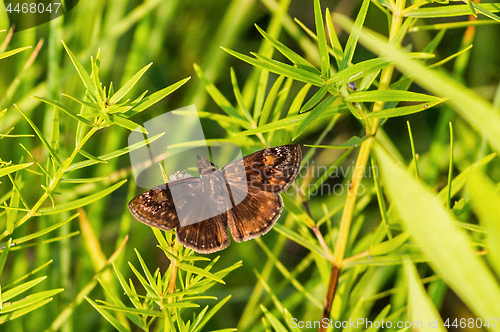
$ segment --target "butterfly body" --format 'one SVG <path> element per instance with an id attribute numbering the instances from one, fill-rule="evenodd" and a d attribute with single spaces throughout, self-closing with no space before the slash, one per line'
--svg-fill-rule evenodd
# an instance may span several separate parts
<path id="1" fill-rule="evenodd" d="M 207 159 L 198 157 L 197 163 L 200 177 L 191 177 L 161 185 L 133 199 L 129 204 L 130 211 L 138 220 L 150 226 L 166 230 L 177 229 L 177 240 L 183 245 L 200 253 L 210 253 L 224 249 L 231 243 L 227 230 L 228 226 L 235 241 L 242 242 L 267 233 L 279 217 L 284 203 L 279 193 L 287 189 L 298 174 L 301 160 L 301 153 L 299 145 L 288 145 L 262 150 L 227 165 L 220 170 Z"/>

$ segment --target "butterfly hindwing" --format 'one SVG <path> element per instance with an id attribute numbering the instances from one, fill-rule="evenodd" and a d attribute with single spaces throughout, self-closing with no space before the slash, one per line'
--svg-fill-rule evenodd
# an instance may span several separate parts
<path id="1" fill-rule="evenodd" d="M 227 212 L 221 214 L 203 221 L 183 227 L 179 226 L 177 229 L 177 239 L 182 245 L 199 253 L 208 254 L 224 249 L 230 244 L 229 236 L 227 230 Z"/>
<path id="2" fill-rule="evenodd" d="M 228 222 L 231 233 L 235 241 L 240 242 L 246 241 L 267 233 L 274 225 L 276 221 L 279 217 L 283 206 L 283 202 L 280 194 L 259 190 L 249 186 L 248 193 L 241 203 L 233 207 L 228 213 Z M 240 190 L 233 187 L 232 194 L 239 194 L 234 192 Z"/>

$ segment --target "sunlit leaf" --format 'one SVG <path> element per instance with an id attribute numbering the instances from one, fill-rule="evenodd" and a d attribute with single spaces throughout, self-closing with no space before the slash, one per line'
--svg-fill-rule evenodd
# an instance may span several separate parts
<path id="1" fill-rule="evenodd" d="M 39 209 L 38 212 L 41 215 L 46 215 L 58 213 L 75 209 L 89 204 L 96 201 L 109 194 L 124 184 L 128 180 L 123 180 L 101 191 L 94 194 L 69 202 L 58 205 L 54 207 L 50 207 Z"/>

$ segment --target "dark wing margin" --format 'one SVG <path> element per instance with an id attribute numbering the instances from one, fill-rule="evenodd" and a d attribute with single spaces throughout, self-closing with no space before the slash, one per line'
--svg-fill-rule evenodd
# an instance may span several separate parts
<path id="1" fill-rule="evenodd" d="M 179 226 L 177 228 L 177 239 L 180 244 L 199 253 L 206 254 L 212 253 L 226 248 L 230 243 L 229 236 L 227 230 L 227 212 L 200 222 L 183 227 Z"/>
<path id="2" fill-rule="evenodd" d="M 278 147 L 265 149 L 243 157 L 244 173 L 241 159 L 233 162 L 224 167 L 222 171 L 230 188 L 234 186 L 238 187 L 243 190 L 248 186 L 256 188 L 260 190 L 276 193 L 284 191 L 292 184 L 299 172 L 302 158 L 301 150 L 299 145 L 287 145 Z"/>
<path id="3" fill-rule="evenodd" d="M 196 191 L 200 185 L 200 178 L 188 178 L 181 180 L 172 182 L 171 184 L 164 184 L 156 187 L 143 194 L 140 195 L 131 200 L 128 205 L 130 211 L 135 218 L 147 225 L 153 227 L 168 231 L 172 230 L 179 225 L 179 220 L 176 211 L 170 188 L 173 186 L 183 186 L 182 191 L 188 194 L 189 192 Z M 186 197 L 186 203 L 190 198 Z"/>
<path id="4" fill-rule="evenodd" d="M 243 201 L 228 211 L 228 220 L 229 228 L 233 237 L 236 242 L 243 242 L 258 237 L 267 233 L 274 225 L 277 220 L 280 216 L 283 206 L 283 202 L 280 194 L 264 191 L 249 187 L 248 193 Z M 237 194 L 238 189 L 233 188 L 232 194 Z"/>

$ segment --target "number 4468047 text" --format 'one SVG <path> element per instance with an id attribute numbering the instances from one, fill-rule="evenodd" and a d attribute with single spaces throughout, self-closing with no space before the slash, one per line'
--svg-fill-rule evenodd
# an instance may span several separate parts
<path id="1" fill-rule="evenodd" d="M 12 9 L 12 2 L 7 5 L 6 10 L 9 13 L 15 12 L 16 13 L 53 13 L 51 12 L 57 13 L 62 3 L 49 3 L 47 6 L 43 3 L 17 3 Z"/>
<path id="2" fill-rule="evenodd" d="M 468 319 L 464 318 L 458 319 L 456 318 L 453 320 L 449 318 L 444 322 L 444 326 L 448 328 L 452 327 L 459 328 L 457 327 L 464 328 L 468 327 L 471 328 L 478 328 L 485 327 L 490 328 L 495 328 L 496 325 L 499 319 L 500 318 L 491 318 L 491 323 L 489 318 L 484 321 L 480 318 L 474 319 L 475 318 L 470 318 Z"/>

